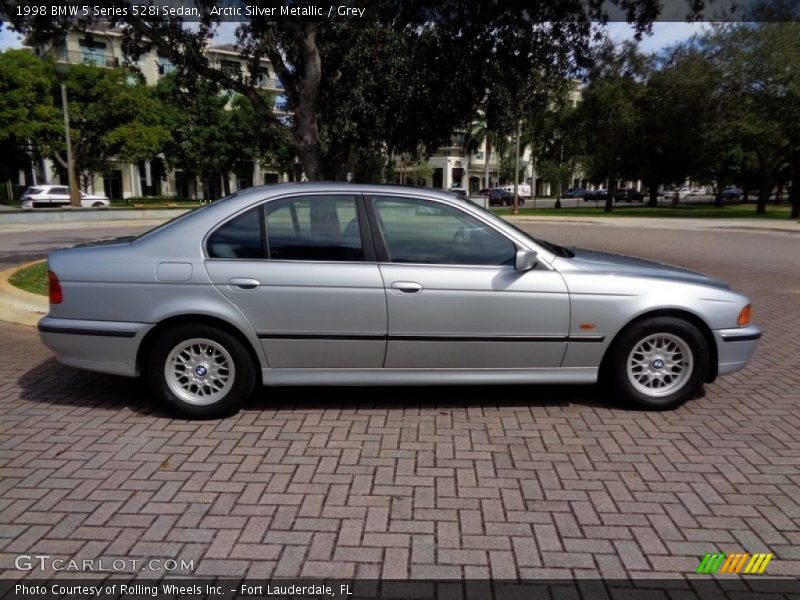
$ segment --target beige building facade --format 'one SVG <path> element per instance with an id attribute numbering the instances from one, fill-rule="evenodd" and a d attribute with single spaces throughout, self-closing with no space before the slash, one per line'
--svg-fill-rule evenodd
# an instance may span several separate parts
<path id="1" fill-rule="evenodd" d="M 198 199 L 214 199 L 222 196 L 225 188 L 235 191 L 256 185 L 288 181 L 288 175 L 273 166 L 243 156 L 242 163 L 226 184 L 223 180 L 202 180 L 196 176 L 164 168 L 164 160 L 138 164 L 113 161 L 110 170 L 91 181 L 85 191 L 96 194 L 103 194 L 112 199 L 128 199 L 146 196 L 161 196 Z M 171 61 L 152 50 L 135 53 L 126 48 L 122 30 L 100 26 L 87 32 L 70 32 L 60 43 L 33 48 L 38 56 L 51 56 L 57 63 L 76 64 L 89 64 L 103 68 L 121 67 L 127 60 L 137 68 L 148 85 L 156 85 L 162 78 L 176 70 Z M 206 51 L 213 66 L 238 74 L 247 75 L 245 61 L 231 44 L 211 45 Z M 259 87 L 274 94 L 276 114 L 287 116 L 283 87 L 268 60 L 262 60 L 262 73 L 256 83 Z M 51 160 L 45 158 L 34 172 L 38 184 L 62 183 L 60 174 Z"/>

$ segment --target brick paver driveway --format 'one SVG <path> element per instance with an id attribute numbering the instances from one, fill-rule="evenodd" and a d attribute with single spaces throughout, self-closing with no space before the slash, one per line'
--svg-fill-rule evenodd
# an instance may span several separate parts
<path id="1" fill-rule="evenodd" d="M 800 397 L 800 279 L 797 236 L 764 233 L 637 230 L 629 228 L 537 224 L 528 228 L 549 239 L 637 254 L 698 269 L 722 277 L 754 298 L 756 319 L 768 332 L 750 368 L 707 386 L 705 396 L 671 413 L 633 412 L 607 406 L 592 387 L 558 387 L 298 389 L 266 390 L 235 418 L 208 422 L 175 421 L 152 404 L 144 387 L 133 381 L 58 366 L 30 329 L 3 324 L 0 343 L 0 571 L 15 578 L 14 558 L 21 554 L 48 554 L 55 558 L 176 558 L 193 561 L 196 575 L 387 577 L 682 577 L 694 570 L 705 552 L 774 552 L 768 573 L 800 576 L 800 419 L 797 408 Z"/>

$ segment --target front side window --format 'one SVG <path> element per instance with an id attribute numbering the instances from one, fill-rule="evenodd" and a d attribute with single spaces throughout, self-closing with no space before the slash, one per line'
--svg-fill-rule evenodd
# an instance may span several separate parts
<path id="1" fill-rule="evenodd" d="M 264 259 L 264 250 L 262 241 L 261 218 L 261 212 L 259 208 L 255 208 L 226 222 L 209 236 L 207 244 L 208 257 L 212 258 L 233 259 Z"/>
<path id="2" fill-rule="evenodd" d="M 451 206 L 425 200 L 375 196 L 371 200 L 383 237 L 389 260 L 396 263 L 409 263 L 455 265 L 513 265 L 516 253 L 516 246 L 512 241 L 472 216 Z"/>
<path id="3" fill-rule="evenodd" d="M 265 205 L 267 239 L 270 259 L 277 260 L 345 261 L 364 261 L 364 255 L 355 196 L 346 195 L 325 195 L 296 197 L 270 202 Z"/>

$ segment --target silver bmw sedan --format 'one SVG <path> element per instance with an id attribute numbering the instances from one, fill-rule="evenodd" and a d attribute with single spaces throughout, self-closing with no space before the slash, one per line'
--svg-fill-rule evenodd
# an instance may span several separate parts
<path id="1" fill-rule="evenodd" d="M 235 413 L 256 385 L 375 385 L 552 383 L 604 385 L 615 398 L 641 408 L 671 409 L 697 394 L 703 383 L 745 367 L 762 332 L 750 322 L 750 301 L 722 282 L 691 271 L 619 255 L 561 247 L 533 237 L 488 212 L 452 194 L 421 188 L 320 183 L 278 185 L 249 189 L 185 215 L 139 237 L 56 251 L 49 255 L 50 310 L 38 325 L 43 341 L 65 365 L 128 376 L 146 375 L 158 400 L 188 417 L 209 418 Z"/>

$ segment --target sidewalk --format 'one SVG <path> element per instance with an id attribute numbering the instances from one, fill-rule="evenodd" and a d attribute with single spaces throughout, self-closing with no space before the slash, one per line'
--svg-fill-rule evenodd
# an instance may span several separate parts
<path id="1" fill-rule="evenodd" d="M 506 220 L 515 223 L 532 223 L 555 222 L 582 225 L 593 225 L 658 229 L 696 230 L 709 229 L 754 230 L 767 232 L 800 233 L 800 222 L 794 220 L 743 218 L 697 218 L 639 217 L 603 217 L 537 216 L 519 215 L 521 216 L 505 216 Z"/>

